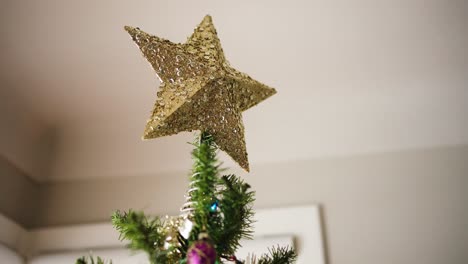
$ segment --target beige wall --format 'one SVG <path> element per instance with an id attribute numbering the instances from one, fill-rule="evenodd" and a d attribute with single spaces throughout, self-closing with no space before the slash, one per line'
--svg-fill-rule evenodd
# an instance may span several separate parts
<path id="1" fill-rule="evenodd" d="M 25 227 L 31 227 L 36 224 L 38 215 L 39 185 L 31 179 L 23 172 L 6 159 L 0 156 L 0 213 L 2 213 L 19 224 Z"/>
<path id="2" fill-rule="evenodd" d="M 36 113 L 30 109 L 20 96 L 14 94 L 17 88 L 12 84 L 8 84 L 4 86 L 0 86 L 0 118 L 1 122 L 0 129 L 0 157 L 5 159 L 35 180 L 40 180 L 50 173 L 49 170 L 53 155 L 55 135 L 55 130 L 38 117 Z"/>
<path id="3" fill-rule="evenodd" d="M 39 191 L 37 181 L 49 173 L 50 164 L 53 157 L 54 143 L 55 136 L 54 131 L 37 116 L 25 103 L 19 96 L 15 95 L 16 91 L 11 84 L 0 86 L 0 118 L 1 122 L 0 129 L 0 213 L 2 213 L 25 227 L 32 227 L 37 221 L 37 207 L 39 199 Z M 2 80 L 3 71 L 0 75 L 0 84 Z"/>
<path id="4" fill-rule="evenodd" d="M 322 205 L 329 260 L 331 264 L 418 263 L 432 264 L 449 263 L 465 263 L 468 259 L 468 209 L 468 146 L 460 147 L 449 147 L 348 157 L 258 165 L 252 167 L 252 173 L 244 176 L 257 192 L 256 208 L 260 208 L 312 203 L 318 203 Z M 182 202 L 186 179 L 186 172 L 157 176 L 118 178 L 111 181 L 102 180 L 53 183 L 41 186 L 44 196 L 41 214 L 37 220 L 39 226 L 70 224 L 108 220 L 111 212 L 116 209 L 135 208 L 158 214 L 175 214 Z"/>

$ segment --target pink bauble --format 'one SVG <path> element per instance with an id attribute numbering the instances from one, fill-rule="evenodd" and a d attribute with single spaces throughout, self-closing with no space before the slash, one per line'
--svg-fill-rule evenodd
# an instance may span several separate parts
<path id="1" fill-rule="evenodd" d="M 205 240 L 199 240 L 195 242 L 194 242 L 187 252 L 187 264 L 214 264 L 216 260 L 216 251 L 214 247 L 209 241 Z"/>

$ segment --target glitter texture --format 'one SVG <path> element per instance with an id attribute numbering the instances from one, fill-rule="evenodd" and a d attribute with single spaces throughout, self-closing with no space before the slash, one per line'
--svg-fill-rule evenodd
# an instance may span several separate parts
<path id="1" fill-rule="evenodd" d="M 167 40 L 147 34 L 140 29 L 126 26 L 125 28 L 139 47 L 145 57 L 153 67 L 161 82 L 152 114 L 146 126 L 143 138 L 147 139 L 176 134 L 182 131 L 192 131 L 197 130 L 211 134 L 218 147 L 232 157 L 244 170 L 249 171 L 249 166 L 244 135 L 244 128 L 242 120 L 242 112 L 255 105 L 276 93 L 275 89 L 269 87 L 254 80 L 247 75 L 231 68 L 225 57 L 215 29 L 210 16 L 206 16 L 184 44 L 173 43 Z"/>

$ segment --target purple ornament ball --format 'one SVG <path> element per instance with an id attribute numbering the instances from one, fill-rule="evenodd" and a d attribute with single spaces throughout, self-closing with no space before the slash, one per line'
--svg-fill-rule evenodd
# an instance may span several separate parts
<path id="1" fill-rule="evenodd" d="M 214 264 L 216 260 L 216 251 L 214 247 L 209 241 L 205 240 L 199 240 L 195 242 L 194 242 L 187 252 L 187 264 Z"/>

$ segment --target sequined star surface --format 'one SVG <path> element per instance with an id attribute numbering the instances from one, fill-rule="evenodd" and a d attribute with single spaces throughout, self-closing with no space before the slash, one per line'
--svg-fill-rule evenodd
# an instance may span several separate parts
<path id="1" fill-rule="evenodd" d="M 242 120 L 242 112 L 276 93 L 274 89 L 256 81 L 247 75 L 232 68 L 226 60 L 215 29 L 210 16 L 206 16 L 184 44 L 173 43 L 167 40 L 147 34 L 138 28 L 125 27 L 144 55 L 156 72 L 161 82 L 154 108 L 151 117 L 147 123 L 143 137 L 147 139 L 170 135 L 185 131 L 199 130 L 211 134 L 218 147 L 227 153 L 243 168 L 248 171 L 249 166 L 244 135 L 244 128 Z"/>

